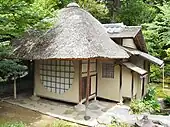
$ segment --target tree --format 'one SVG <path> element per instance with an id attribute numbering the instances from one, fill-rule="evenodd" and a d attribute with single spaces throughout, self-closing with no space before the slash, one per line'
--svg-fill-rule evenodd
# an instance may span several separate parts
<path id="1" fill-rule="evenodd" d="M 121 2 L 121 6 L 117 13 L 116 19 L 115 17 L 116 22 L 122 22 L 127 25 L 141 25 L 141 24 L 150 22 L 154 19 L 155 15 L 155 10 L 151 5 L 150 7 L 147 3 L 146 5 L 142 0 L 124 0 Z"/>
<path id="2" fill-rule="evenodd" d="M 170 41 L 170 2 L 168 3 L 164 3 L 163 6 L 158 6 L 161 11 L 160 12 L 155 18 L 152 23 L 145 24 L 143 25 L 144 29 L 145 41 L 146 39 L 148 49 L 151 54 L 159 58 L 164 60 L 165 62 L 165 77 L 170 76 L 170 66 L 168 63 L 170 62 L 166 61 L 170 59 L 169 53 Z M 152 72 L 153 72 L 151 76 L 156 78 L 157 79 L 161 77 L 162 72 L 154 66 L 152 66 L 151 71 Z"/>
<path id="3" fill-rule="evenodd" d="M 0 28 L 0 76 L 1 80 L 13 79 L 14 81 L 14 98 L 16 98 L 16 79 L 22 75 L 24 74 L 27 69 L 26 66 L 22 65 L 20 60 L 7 59 L 12 54 L 11 50 L 11 40 L 22 35 L 23 33 L 29 29 L 46 29 L 50 27 L 51 23 L 45 21 L 44 19 L 53 16 L 54 8 L 55 4 L 57 3 L 53 0 L 24 0 L 0 0 L 0 23 L 1 21 Z"/>
<path id="4" fill-rule="evenodd" d="M 108 14 L 109 14 L 109 11 L 106 6 L 105 2 L 93 0 L 75 0 L 75 2 L 76 2 L 83 8 L 89 12 L 97 19 L 101 22 L 104 23 L 110 22 L 111 20 Z"/>

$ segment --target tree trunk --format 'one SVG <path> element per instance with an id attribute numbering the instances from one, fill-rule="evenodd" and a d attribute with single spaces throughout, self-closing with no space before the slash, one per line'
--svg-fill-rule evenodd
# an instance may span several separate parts
<path id="1" fill-rule="evenodd" d="M 14 76 L 14 99 L 16 99 L 16 76 Z"/>

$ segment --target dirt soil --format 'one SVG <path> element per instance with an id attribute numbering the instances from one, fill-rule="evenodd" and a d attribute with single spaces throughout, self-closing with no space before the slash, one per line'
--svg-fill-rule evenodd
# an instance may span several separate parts
<path id="1" fill-rule="evenodd" d="M 0 124 L 8 122 L 19 122 L 21 121 L 27 125 L 27 126 L 32 127 L 46 127 L 50 124 L 56 120 L 57 119 L 46 115 L 44 115 L 40 113 L 27 109 L 14 105 L 8 103 L 2 102 L 0 102 Z"/>

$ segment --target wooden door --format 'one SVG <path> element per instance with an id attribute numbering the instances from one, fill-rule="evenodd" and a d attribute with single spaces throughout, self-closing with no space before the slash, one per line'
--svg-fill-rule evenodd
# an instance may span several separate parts
<path id="1" fill-rule="evenodd" d="M 82 99 L 85 99 L 86 97 L 86 93 L 87 81 L 87 77 L 82 77 Z M 89 91 L 89 95 L 91 95 L 91 77 L 90 80 Z"/>

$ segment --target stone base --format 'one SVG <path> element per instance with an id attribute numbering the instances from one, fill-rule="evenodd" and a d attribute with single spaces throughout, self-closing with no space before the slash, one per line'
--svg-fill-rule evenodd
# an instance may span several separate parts
<path id="1" fill-rule="evenodd" d="M 36 101 L 40 100 L 40 97 L 39 97 L 32 95 L 30 98 L 31 100 Z"/>

